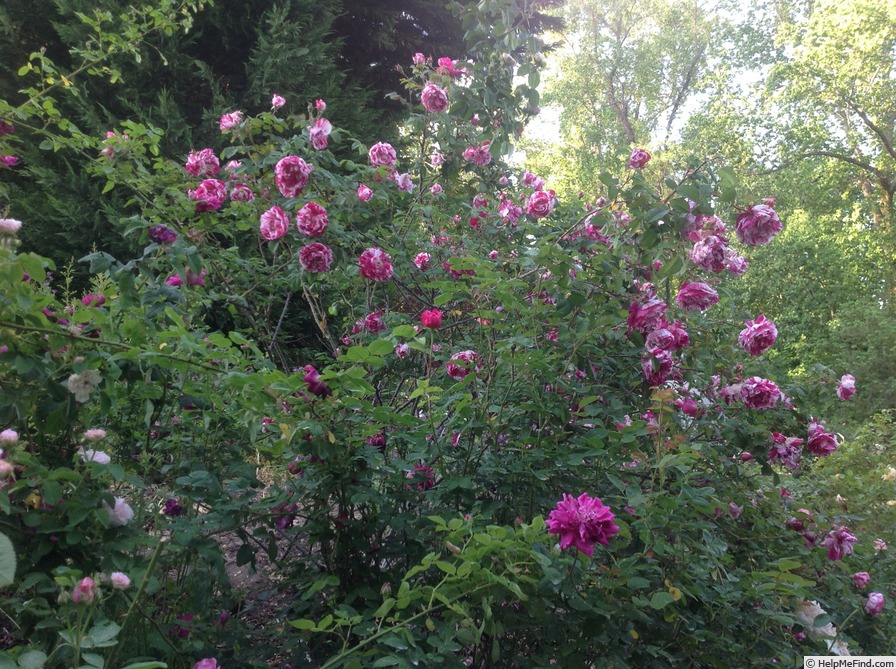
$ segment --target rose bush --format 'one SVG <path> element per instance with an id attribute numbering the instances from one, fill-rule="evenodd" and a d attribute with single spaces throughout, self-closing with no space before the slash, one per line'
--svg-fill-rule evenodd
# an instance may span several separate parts
<path id="1" fill-rule="evenodd" d="M 718 264 L 733 257 L 697 230 L 724 234 L 724 217 L 747 245 L 770 242 L 780 223 L 771 206 L 739 201 L 731 172 L 690 164 L 664 183 L 654 183 L 643 154 L 623 176 L 604 174 L 580 202 L 560 202 L 541 177 L 508 167 L 499 159 L 538 96 L 514 77 L 538 78 L 539 42 L 511 29 L 495 40 L 494 25 L 518 26 L 515 3 L 493 0 L 469 17 L 472 60 L 408 56 L 406 146 L 355 143 L 318 100 L 304 114 L 284 115 L 275 94 L 271 110 L 230 116 L 219 145 L 170 160 L 152 159 L 130 127 L 130 149 L 105 156 L 97 137 L 93 171 L 143 204 L 121 222 L 121 232 L 144 243 L 136 258 L 119 260 L 99 251 L 88 257 L 102 303 L 54 289 L 45 259 L 16 250 L 14 225 L 2 247 L 0 319 L 0 422 L 5 474 L 0 500 L 20 566 L 3 608 L 17 613 L 19 644 L 3 661 L 38 648 L 62 667 L 87 650 L 111 666 L 148 655 L 186 666 L 265 666 L 275 657 L 296 666 L 589 666 L 638 666 L 690 662 L 705 666 L 766 666 L 828 649 L 803 610 L 815 599 L 835 618 L 843 647 L 884 655 L 893 650 L 885 601 L 855 592 L 851 574 L 867 571 L 874 595 L 894 585 L 873 543 L 845 509 L 814 503 L 809 477 L 818 457 L 836 455 L 838 438 L 810 415 L 813 395 L 781 383 L 758 355 L 785 333 L 735 311 Z M 272 618 L 290 623 L 248 629 L 224 567 L 223 536 L 237 565 L 269 566 Z M 309 309 L 317 353 L 295 345 L 301 328 L 288 326 L 298 302 Z M 128 573 L 135 587 L 106 596 L 99 573 Z M 102 632 L 78 623 L 77 608 L 90 605 Z M 860 630 L 843 622 L 867 605 L 869 615 Z M 214 174 L 223 186 L 197 190 Z"/>

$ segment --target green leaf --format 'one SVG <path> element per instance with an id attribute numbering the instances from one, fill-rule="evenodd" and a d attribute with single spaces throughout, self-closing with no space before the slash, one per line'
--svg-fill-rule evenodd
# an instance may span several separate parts
<path id="1" fill-rule="evenodd" d="M 126 666 L 121 669 L 167 669 L 168 665 L 166 663 L 157 661 L 143 661 L 141 662 L 133 663 Z"/>
<path id="2" fill-rule="evenodd" d="M 18 664 L 21 669 L 42 669 L 47 659 L 47 655 L 40 651 L 33 650 L 23 653 L 18 659 Z"/>
<path id="3" fill-rule="evenodd" d="M 674 602 L 673 596 L 668 592 L 665 591 L 655 592 L 651 598 L 650 605 L 654 610 L 660 610 Z"/>
<path id="4" fill-rule="evenodd" d="M 370 344 L 368 347 L 369 352 L 375 356 L 381 356 L 392 352 L 394 346 L 392 342 L 384 339 L 378 339 Z"/>
<path id="5" fill-rule="evenodd" d="M 4 534 L 0 533 L 0 589 L 13 583 L 16 569 L 16 557 L 13 545 L 8 537 Z"/>
<path id="6" fill-rule="evenodd" d="M 410 338 L 416 336 L 416 331 L 413 326 L 409 325 L 402 325 L 394 328 L 392 332 L 392 336 L 399 337 Z"/>

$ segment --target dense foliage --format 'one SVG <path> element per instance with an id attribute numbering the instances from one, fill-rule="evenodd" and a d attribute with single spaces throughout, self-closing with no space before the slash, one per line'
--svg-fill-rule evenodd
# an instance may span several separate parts
<path id="1" fill-rule="evenodd" d="M 169 156 L 161 128 L 134 121 L 91 136 L 57 117 L 45 132 L 49 145 L 90 154 L 88 177 L 129 204 L 116 231 L 141 249 L 129 258 L 108 247 L 85 256 L 92 282 L 85 291 L 51 278 L 53 263 L 19 245 L 29 220 L 0 219 L 0 473 L 2 609 L 11 641 L 0 655 L 0 667 L 32 667 L 441 666 L 798 666 L 806 654 L 893 654 L 891 527 L 870 524 L 856 508 L 815 499 L 815 471 L 837 456 L 840 440 L 820 409 L 851 400 L 855 381 L 823 369 L 828 384 L 804 389 L 779 379 L 769 359 L 791 335 L 781 324 L 738 308 L 734 289 L 784 237 L 772 202 L 746 199 L 732 170 L 700 160 L 667 167 L 667 179 L 652 179 L 649 153 L 637 148 L 618 170 L 601 172 L 581 198 L 559 198 L 543 178 L 501 161 L 537 104 L 542 51 L 522 2 L 485 0 L 463 15 L 468 58 L 409 53 L 404 66 L 402 146 L 354 138 L 325 99 L 266 92 L 263 104 L 224 112 L 207 147 L 186 146 Z M 34 88 L 28 104 L 2 107 L 6 122 L 35 124 L 51 114 L 56 88 Z M 231 583 L 235 566 L 258 569 L 264 584 L 254 591 Z M 304 342 L 283 324 L 308 309 Z"/>

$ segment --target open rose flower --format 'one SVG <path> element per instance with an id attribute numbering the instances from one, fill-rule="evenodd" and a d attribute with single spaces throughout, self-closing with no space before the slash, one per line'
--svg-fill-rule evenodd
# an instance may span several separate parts
<path id="1" fill-rule="evenodd" d="M 660 327 L 665 322 L 663 317 L 667 307 L 666 303 L 660 299 L 654 297 L 642 303 L 634 302 L 629 306 L 629 314 L 627 319 L 628 331 L 630 334 L 634 329 L 646 334 Z"/>
<path id="2" fill-rule="evenodd" d="M 745 322 L 746 328 L 739 333 L 738 340 L 741 348 L 752 356 L 756 356 L 760 355 L 770 348 L 775 342 L 778 334 L 777 328 L 773 322 L 760 315 L 757 319 Z"/>
<path id="3" fill-rule="evenodd" d="M 628 161 L 628 167 L 634 169 L 643 169 L 651 158 L 651 154 L 644 149 L 634 148 Z"/>
<path id="4" fill-rule="evenodd" d="M 781 392 L 775 383 L 769 380 L 754 376 L 747 379 L 741 384 L 741 390 L 740 397 L 746 407 L 753 409 L 768 409 L 773 408 L 777 401 L 781 396 Z"/>
<path id="5" fill-rule="evenodd" d="M 273 94 L 271 102 L 272 109 L 277 109 L 285 105 L 286 101 L 285 98 L 278 94 Z"/>
<path id="6" fill-rule="evenodd" d="M 239 126 L 239 125 L 243 120 L 243 113 L 240 111 L 235 111 L 230 113 L 226 113 L 221 116 L 219 122 L 219 130 L 223 132 L 231 130 Z"/>
<path id="7" fill-rule="evenodd" d="M 782 229 L 782 225 L 777 213 L 767 204 L 753 205 L 737 217 L 735 227 L 737 237 L 742 243 L 752 246 L 757 246 L 769 243 Z"/>
<path id="8" fill-rule="evenodd" d="M 128 524 L 134 517 L 134 512 L 130 506 L 121 497 L 114 497 L 114 507 L 109 506 L 103 501 L 103 506 L 107 512 L 112 526 L 120 527 Z"/>
<path id="9" fill-rule="evenodd" d="M 576 498 L 564 492 L 563 498 L 551 512 L 546 522 L 549 533 L 559 535 L 561 550 L 573 546 L 588 557 L 592 557 L 597 543 L 609 546 L 609 540 L 619 531 L 619 527 L 612 522 L 615 517 L 608 506 L 605 506 L 599 498 L 593 498 L 585 493 Z"/>
<path id="10" fill-rule="evenodd" d="M 644 378 L 650 386 L 659 386 L 666 382 L 673 369 L 673 360 L 671 355 L 668 351 L 658 348 L 654 348 L 647 351 L 641 358 L 641 365 Z"/>
<path id="11" fill-rule="evenodd" d="M 313 167 L 301 158 L 297 156 L 290 155 L 283 158 L 276 164 L 275 169 L 276 184 L 280 193 L 287 198 L 296 198 L 308 183 Z"/>
<path id="12" fill-rule="evenodd" d="M 826 456 L 835 451 L 839 446 L 836 435 L 831 433 L 826 433 L 824 428 L 825 422 L 816 420 L 811 417 L 808 432 L 808 437 L 806 445 L 807 450 L 817 456 L 822 457 Z"/>
<path id="13" fill-rule="evenodd" d="M 884 594 L 877 592 L 870 593 L 863 609 L 871 616 L 876 616 L 880 614 L 885 605 L 885 599 Z"/>
<path id="14" fill-rule="evenodd" d="M 369 202 L 373 196 L 373 191 L 367 186 L 363 184 L 359 184 L 357 191 L 357 195 L 360 202 Z"/>
<path id="15" fill-rule="evenodd" d="M 870 576 L 868 572 L 863 571 L 854 573 L 851 577 L 854 585 L 857 589 L 863 589 L 867 586 L 870 581 Z"/>
<path id="16" fill-rule="evenodd" d="M 186 171 L 193 176 L 203 176 L 208 177 L 216 175 L 220 172 L 220 164 L 219 160 L 212 149 L 207 148 L 197 152 L 191 152 L 188 156 L 185 166 Z"/>
<path id="17" fill-rule="evenodd" d="M 302 380 L 306 384 L 309 392 L 317 396 L 325 397 L 331 394 L 331 390 L 320 378 L 319 372 L 311 365 L 307 365 L 303 368 L 306 373 Z"/>
<path id="18" fill-rule="evenodd" d="M 842 376 L 836 392 L 838 397 L 842 401 L 849 401 L 856 392 L 855 383 L 855 376 L 848 374 Z"/>
<path id="19" fill-rule="evenodd" d="M 320 151 L 325 150 L 328 145 L 328 137 L 332 131 L 332 125 L 326 118 L 318 118 L 308 129 L 310 138 L 313 148 Z"/>
<path id="20" fill-rule="evenodd" d="M 320 205 L 314 202 L 308 202 L 297 214 L 297 228 L 303 235 L 314 238 L 322 236 L 325 232 L 328 226 L 328 216 L 326 210 Z"/>
<path id="21" fill-rule="evenodd" d="M 676 297 L 676 303 L 679 307 L 688 312 L 697 310 L 704 311 L 719 302 L 718 293 L 708 285 L 702 282 L 686 282 L 682 284 Z"/>
<path id="22" fill-rule="evenodd" d="M 421 101 L 427 112 L 434 113 L 440 113 L 446 111 L 448 107 L 448 99 L 446 90 L 432 83 L 427 83 L 424 88 L 421 94 Z"/>
<path id="23" fill-rule="evenodd" d="M 279 239 L 285 235 L 288 229 L 289 223 L 289 218 L 285 212 L 278 206 L 273 206 L 261 215 L 260 220 L 260 234 L 265 240 L 272 241 Z"/>
<path id="24" fill-rule="evenodd" d="M 441 327 L 442 323 L 442 312 L 436 309 L 424 310 L 421 315 L 421 323 L 423 327 L 430 329 L 437 329 Z"/>
<path id="25" fill-rule="evenodd" d="M 834 561 L 840 560 L 846 555 L 853 553 L 853 544 L 857 543 L 857 538 L 850 532 L 848 527 L 840 527 L 840 528 L 830 531 L 821 544 L 827 548 L 827 556 L 829 560 Z"/>
<path id="26" fill-rule="evenodd" d="M 222 206 L 227 197 L 226 185 L 221 181 L 217 179 L 206 179 L 201 182 L 197 188 L 188 191 L 188 195 L 190 199 L 196 201 L 195 212 L 214 211 L 219 210 Z"/>
<path id="27" fill-rule="evenodd" d="M 364 278 L 373 281 L 388 281 L 393 275 L 394 271 L 391 258 L 388 254 L 376 247 L 371 247 L 364 251 L 359 258 L 360 275 Z"/>
<path id="28" fill-rule="evenodd" d="M 430 266 L 431 258 L 431 254 L 424 252 L 422 252 L 417 254 L 413 260 L 415 266 L 422 271 L 428 270 Z"/>
<path id="29" fill-rule="evenodd" d="M 802 457 L 802 448 L 803 440 L 793 437 L 787 437 L 782 434 L 775 432 L 773 435 L 773 444 L 769 451 L 769 458 L 772 463 L 782 465 L 790 470 L 794 470 L 798 468 Z"/>
<path id="30" fill-rule="evenodd" d="M 313 243 L 305 246 L 299 251 L 299 262 L 304 270 L 309 273 L 321 273 L 329 271 L 334 259 L 332 251 L 328 246 L 318 242 Z"/>
<path id="31" fill-rule="evenodd" d="M 550 215 L 554 207 L 554 191 L 536 191 L 530 197 L 525 208 L 526 213 L 536 218 L 541 218 Z"/>
<path id="32" fill-rule="evenodd" d="M 369 149 L 368 158 L 372 167 L 394 167 L 396 163 L 397 159 L 396 151 L 390 144 L 381 142 L 374 145 Z"/>
<path id="33" fill-rule="evenodd" d="M 690 253 L 690 260 L 700 267 L 708 271 L 715 272 L 720 272 L 726 269 L 726 252 L 728 247 L 724 240 L 717 236 L 711 235 L 700 241 L 696 242 L 694 247 Z"/>
<path id="34" fill-rule="evenodd" d="M 461 381 L 475 369 L 478 356 L 473 350 L 467 350 L 454 354 L 445 366 L 445 369 L 449 376 L 456 381 Z"/>

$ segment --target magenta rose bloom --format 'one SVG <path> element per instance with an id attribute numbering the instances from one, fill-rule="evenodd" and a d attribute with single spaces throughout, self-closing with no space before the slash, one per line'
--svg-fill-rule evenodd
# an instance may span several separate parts
<path id="1" fill-rule="evenodd" d="M 388 254 L 376 247 L 372 247 L 365 250 L 359 258 L 360 275 L 366 279 L 374 281 L 387 281 L 392 277 L 394 272 L 391 258 Z"/>
<path id="2" fill-rule="evenodd" d="M 754 376 L 747 379 L 741 384 L 741 399 L 747 408 L 756 409 L 768 409 L 773 407 L 781 396 L 780 390 L 775 383 L 769 380 Z"/>
<path id="3" fill-rule="evenodd" d="M 275 165 L 275 174 L 277 186 L 279 191 L 284 197 L 291 198 L 297 197 L 308 183 L 309 177 L 314 167 L 301 158 L 297 156 L 290 155 L 283 158 Z"/>
<path id="4" fill-rule="evenodd" d="M 551 512 L 546 522 L 549 533 L 560 535 L 560 548 L 564 549 L 573 546 L 588 557 L 592 557 L 597 543 L 608 546 L 609 540 L 619 531 L 619 527 L 612 522 L 615 516 L 608 507 L 604 505 L 599 498 L 593 498 L 585 493 L 576 498 L 564 492 L 563 498 Z"/>
<path id="5" fill-rule="evenodd" d="M 241 111 L 235 111 L 230 113 L 226 113 L 221 116 L 219 120 L 219 130 L 223 132 L 238 127 L 243 120 L 243 115 Z"/>
<path id="6" fill-rule="evenodd" d="M 659 348 L 665 351 L 673 350 L 676 340 L 674 334 L 668 329 L 664 327 L 659 327 L 651 331 L 648 335 L 645 341 L 645 345 L 647 349 Z"/>
<path id="7" fill-rule="evenodd" d="M 326 210 L 320 205 L 314 202 L 308 202 L 297 214 L 297 229 L 304 235 L 310 237 L 319 237 L 323 235 L 328 227 L 328 216 Z"/>
<path id="8" fill-rule="evenodd" d="M 445 366 L 446 371 L 450 377 L 456 381 L 461 381 L 470 373 L 474 370 L 479 356 L 472 350 L 467 350 L 454 354 Z"/>
<path id="9" fill-rule="evenodd" d="M 835 451 L 839 445 L 835 434 L 824 432 L 824 421 L 817 421 L 811 417 L 808 432 L 808 437 L 806 445 L 807 450 L 817 456 L 822 457 L 826 456 Z"/>
<path id="10" fill-rule="evenodd" d="M 273 94 L 271 102 L 272 109 L 277 109 L 285 105 L 286 101 L 285 98 L 278 94 Z"/>
<path id="11" fill-rule="evenodd" d="M 357 193 L 359 201 L 364 202 L 370 201 L 373 196 L 373 192 L 370 188 L 363 184 L 360 184 L 358 188 Z"/>
<path id="12" fill-rule="evenodd" d="M 435 113 L 440 113 L 446 111 L 448 107 L 448 99 L 446 90 L 432 83 L 427 83 L 424 88 L 421 94 L 421 101 L 424 107 L 428 112 Z"/>
<path id="13" fill-rule="evenodd" d="M 835 530 L 830 531 L 822 543 L 827 549 L 827 556 L 829 560 L 834 561 L 840 560 L 846 555 L 853 553 L 853 544 L 857 542 L 857 538 L 850 532 L 848 527 L 842 527 Z"/>
<path id="14" fill-rule="evenodd" d="M 307 365 L 303 368 L 306 373 L 302 380 L 307 384 L 308 391 L 317 396 L 327 397 L 332 392 L 327 385 L 320 380 L 319 372 L 311 365 Z"/>
<path id="15" fill-rule="evenodd" d="M 658 386 L 663 384 L 668 378 L 671 373 L 673 366 L 673 361 L 671 355 L 668 351 L 658 348 L 649 349 L 642 357 L 641 362 L 642 371 L 645 379 L 650 386 Z"/>
<path id="16" fill-rule="evenodd" d="M 274 206 L 262 214 L 260 218 L 260 233 L 263 238 L 269 241 L 274 241 L 284 236 L 288 230 L 289 218 L 285 212 L 278 206 Z"/>
<path id="17" fill-rule="evenodd" d="M 676 321 L 666 327 L 672 334 L 675 340 L 673 346 L 668 350 L 676 351 L 681 349 L 690 344 L 689 336 L 687 332 L 680 321 Z"/>
<path id="18" fill-rule="evenodd" d="M 214 176 L 220 172 L 220 162 L 212 149 L 207 148 L 197 152 L 191 152 L 188 156 L 185 166 L 186 171 L 193 176 Z"/>
<path id="19" fill-rule="evenodd" d="M 221 208 L 227 196 L 226 186 L 222 181 L 215 179 L 206 179 L 200 183 L 197 188 L 188 192 L 189 198 L 196 201 L 195 209 L 197 212 L 214 211 Z"/>
<path id="20" fill-rule="evenodd" d="M 421 315 L 421 323 L 425 328 L 432 329 L 437 329 L 441 327 L 442 323 L 442 312 L 436 309 L 424 310 Z"/>
<path id="21" fill-rule="evenodd" d="M 702 282 L 686 282 L 682 284 L 676 297 L 676 304 L 681 308 L 688 312 L 696 310 L 704 311 L 715 304 L 719 301 L 718 293 L 708 285 Z"/>
<path id="22" fill-rule="evenodd" d="M 712 235 L 696 243 L 690 254 L 690 260 L 700 267 L 708 271 L 715 272 L 720 272 L 727 268 L 725 264 L 727 247 L 726 242 L 718 236 Z"/>
<path id="23" fill-rule="evenodd" d="M 766 204 L 750 206 L 746 211 L 737 217 L 735 227 L 737 237 L 742 243 L 752 246 L 757 246 L 769 243 L 775 235 L 782 230 L 782 225 L 777 214 L 772 207 Z"/>
<path id="24" fill-rule="evenodd" d="M 374 167 L 394 167 L 397 160 L 397 155 L 395 150 L 390 144 L 381 142 L 374 145 L 369 149 L 368 156 L 370 164 Z"/>
<path id="25" fill-rule="evenodd" d="M 376 334 L 387 329 L 387 327 L 382 318 L 383 313 L 381 310 L 369 314 L 365 317 L 362 324 L 364 329 L 372 334 Z"/>
<path id="26" fill-rule="evenodd" d="M 771 321 L 766 319 L 764 315 L 761 315 L 755 320 L 745 322 L 746 328 L 739 333 L 738 340 L 741 347 L 752 356 L 756 356 L 760 355 L 770 348 L 775 342 L 778 334 L 775 324 Z"/>
<path id="27" fill-rule="evenodd" d="M 428 270 L 430 266 L 431 258 L 431 254 L 424 252 L 422 252 L 417 254 L 413 260 L 415 266 L 422 271 Z"/>
<path id="28" fill-rule="evenodd" d="M 661 326 L 664 322 L 663 317 L 668 305 L 660 299 L 655 297 L 643 303 L 633 302 L 629 308 L 629 315 L 627 319 L 628 331 L 638 330 L 643 333 L 647 333 Z"/>
<path id="29" fill-rule="evenodd" d="M 855 376 L 848 374 L 842 376 L 836 392 L 838 397 L 842 401 L 849 401 L 856 391 L 855 382 Z"/>
<path id="30" fill-rule="evenodd" d="M 772 463 L 782 465 L 790 470 L 798 469 L 802 455 L 801 448 L 803 443 L 802 439 L 792 437 L 788 437 L 774 431 L 773 436 L 773 444 L 769 451 L 769 458 Z"/>
<path id="31" fill-rule="evenodd" d="M 745 258 L 729 247 L 726 251 L 724 265 L 733 276 L 741 276 L 747 271 L 749 264 Z"/>
<path id="32" fill-rule="evenodd" d="M 220 669 L 220 666 L 214 658 L 204 658 L 196 663 L 193 669 Z"/>
<path id="33" fill-rule="evenodd" d="M 651 154 L 644 149 L 636 148 L 631 153 L 628 163 L 628 167 L 634 169 L 643 169 L 651 158 Z"/>
<path id="34" fill-rule="evenodd" d="M 864 610 L 871 616 L 876 616 L 881 613 L 885 605 L 885 598 L 883 594 L 878 592 L 874 592 L 869 594 L 868 598 L 864 606 Z"/>
<path id="35" fill-rule="evenodd" d="M 535 191 L 530 197 L 525 208 L 526 213 L 536 218 L 540 218 L 548 216 L 552 212 L 554 205 L 554 191 Z"/>
<path id="36" fill-rule="evenodd" d="M 855 587 L 859 589 L 863 589 L 867 586 L 870 581 L 870 577 L 869 572 L 858 572 L 853 574 L 851 578 Z"/>
<path id="37" fill-rule="evenodd" d="M 490 141 L 487 140 L 475 146 L 469 146 L 462 154 L 465 161 L 473 163 L 479 166 L 483 166 L 488 164 L 491 162 L 492 158 L 490 151 Z"/>
<path id="38" fill-rule="evenodd" d="M 318 242 L 304 246 L 299 252 L 299 261 L 302 267 L 306 272 L 313 273 L 321 273 L 329 271 L 333 261 L 333 254 L 331 249 L 327 246 Z"/>

